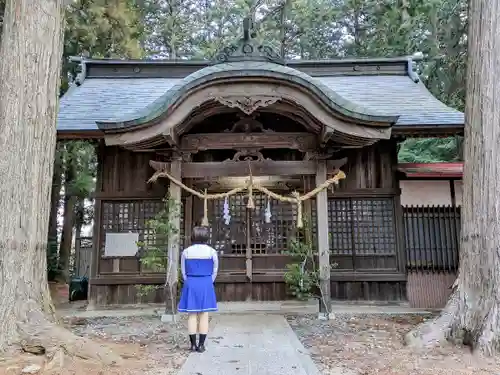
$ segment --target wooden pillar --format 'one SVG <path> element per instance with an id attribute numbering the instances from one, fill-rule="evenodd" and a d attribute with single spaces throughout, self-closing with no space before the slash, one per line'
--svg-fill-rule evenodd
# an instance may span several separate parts
<path id="1" fill-rule="evenodd" d="M 328 202 L 327 193 L 326 189 L 318 194 L 316 198 L 317 212 L 317 229 L 318 243 L 319 265 L 319 281 L 321 290 L 320 311 L 321 314 L 327 314 L 330 310 L 331 299 L 330 286 L 330 257 L 329 240 L 328 217 Z M 327 180 L 327 172 L 326 161 L 321 160 L 317 162 L 316 182 L 316 186 L 319 186 Z"/>
<path id="2" fill-rule="evenodd" d="M 166 275 L 165 293 L 166 299 L 166 314 L 176 314 L 177 310 L 177 297 L 178 275 L 178 270 L 180 258 L 180 227 L 181 221 L 179 209 L 175 211 L 177 215 L 170 218 L 170 222 L 176 229 L 176 234 L 172 236 L 168 239 L 168 263 Z M 170 181 L 169 190 L 169 197 L 177 204 L 182 204 L 182 192 L 180 187 L 174 183 Z M 170 174 L 175 178 L 181 181 L 182 163 L 181 158 L 173 159 L 170 165 Z"/>

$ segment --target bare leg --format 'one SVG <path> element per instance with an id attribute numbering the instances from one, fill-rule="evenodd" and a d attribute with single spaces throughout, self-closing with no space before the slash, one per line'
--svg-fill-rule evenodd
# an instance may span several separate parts
<path id="1" fill-rule="evenodd" d="M 208 334 L 209 324 L 209 316 L 208 312 L 201 312 L 203 313 L 199 313 L 199 321 L 198 332 L 201 334 Z"/>
<path id="2" fill-rule="evenodd" d="M 190 343 L 190 349 L 193 351 L 197 349 L 196 341 L 197 325 L 197 314 L 195 313 L 189 313 L 188 316 L 188 331 Z"/>
<path id="3" fill-rule="evenodd" d="M 199 323 L 198 330 L 200 334 L 198 346 L 198 351 L 200 352 L 204 352 L 205 350 L 205 341 L 208 331 L 209 321 L 209 317 L 208 312 L 203 312 L 198 314 L 199 316 Z"/>
<path id="4" fill-rule="evenodd" d="M 197 334 L 197 314 L 195 313 L 189 313 L 188 316 L 188 331 L 189 335 L 196 334 Z"/>

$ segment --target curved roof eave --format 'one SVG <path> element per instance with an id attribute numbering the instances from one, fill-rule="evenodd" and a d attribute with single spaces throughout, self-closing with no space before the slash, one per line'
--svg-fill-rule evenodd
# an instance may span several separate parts
<path id="1" fill-rule="evenodd" d="M 361 124 L 380 123 L 390 126 L 397 122 L 399 116 L 390 115 L 369 109 L 351 102 L 317 80 L 304 73 L 292 68 L 268 62 L 244 61 L 218 64 L 203 68 L 189 75 L 148 106 L 126 117 L 97 122 L 98 127 L 105 131 L 127 131 L 154 121 L 160 118 L 175 104 L 193 89 L 204 84 L 226 78 L 240 79 L 263 78 L 267 77 L 292 83 L 298 85 L 307 90 L 332 110 Z"/>

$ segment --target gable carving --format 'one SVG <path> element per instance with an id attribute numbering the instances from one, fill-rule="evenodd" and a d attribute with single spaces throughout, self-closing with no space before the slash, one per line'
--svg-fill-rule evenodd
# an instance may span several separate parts
<path id="1" fill-rule="evenodd" d="M 231 108 L 237 108 L 247 115 L 250 115 L 259 108 L 263 107 L 267 107 L 275 103 L 282 98 L 275 96 L 218 96 L 213 99 L 224 105 Z"/>

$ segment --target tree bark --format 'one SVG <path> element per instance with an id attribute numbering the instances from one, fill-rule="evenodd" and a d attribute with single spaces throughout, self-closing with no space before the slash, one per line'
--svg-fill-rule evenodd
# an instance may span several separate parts
<path id="1" fill-rule="evenodd" d="M 82 237 L 82 231 L 85 219 L 85 199 L 80 197 L 76 199 L 75 210 L 74 230 L 75 234 L 75 239 Z"/>
<path id="2" fill-rule="evenodd" d="M 63 223 L 60 248 L 59 249 L 59 270 L 61 274 L 61 281 L 68 282 L 69 280 L 69 268 L 72 245 L 74 218 L 75 220 L 75 209 L 76 197 L 73 196 L 70 187 L 73 182 L 74 176 L 73 170 L 74 166 L 73 165 L 74 161 L 70 160 L 66 160 L 65 167 L 65 179 L 64 183 L 65 189 Z M 72 148 L 66 151 L 71 152 Z"/>
<path id="3" fill-rule="evenodd" d="M 98 358 L 110 363 L 120 358 L 113 356 L 103 356 L 104 351 L 71 333 L 57 324 L 47 282 L 46 261 L 47 234 L 50 205 L 50 190 L 56 141 L 56 119 L 63 39 L 63 21 L 62 0 L 8 0 L 5 11 L 2 39 L 0 45 L 0 210 L 0 305 L 0 350 L 6 350 L 9 346 L 24 342 L 34 342 L 45 347 L 60 346 L 81 357 Z"/>
<path id="4" fill-rule="evenodd" d="M 48 238 L 47 255 L 47 259 L 49 274 L 49 279 L 54 277 L 56 275 L 56 271 L 58 267 L 58 248 L 57 244 L 58 240 L 57 238 L 58 232 L 58 216 L 60 204 L 60 198 L 62 178 L 61 162 L 57 156 L 57 145 L 56 148 L 56 155 L 54 163 L 54 170 L 52 179 L 51 196 L 51 203 L 49 221 Z"/>
<path id="5" fill-rule="evenodd" d="M 60 203 L 61 194 L 62 174 L 61 162 L 57 156 L 57 145 L 56 148 L 56 154 L 54 162 L 54 166 L 52 179 L 51 192 L 51 201 L 49 225 L 48 234 L 49 238 L 57 238 L 58 220 L 58 214 Z"/>
<path id="6" fill-rule="evenodd" d="M 500 72 L 500 24 L 497 20 L 500 9 L 500 0 L 471 0 L 469 11 L 468 56 L 466 95 L 463 193 L 459 274 L 454 286 L 454 291 L 446 307 L 438 318 L 424 324 L 406 336 L 407 344 L 415 346 L 430 346 L 446 340 L 459 341 L 484 354 L 491 355 L 500 350 L 500 172 L 500 92 L 496 83 Z"/>

